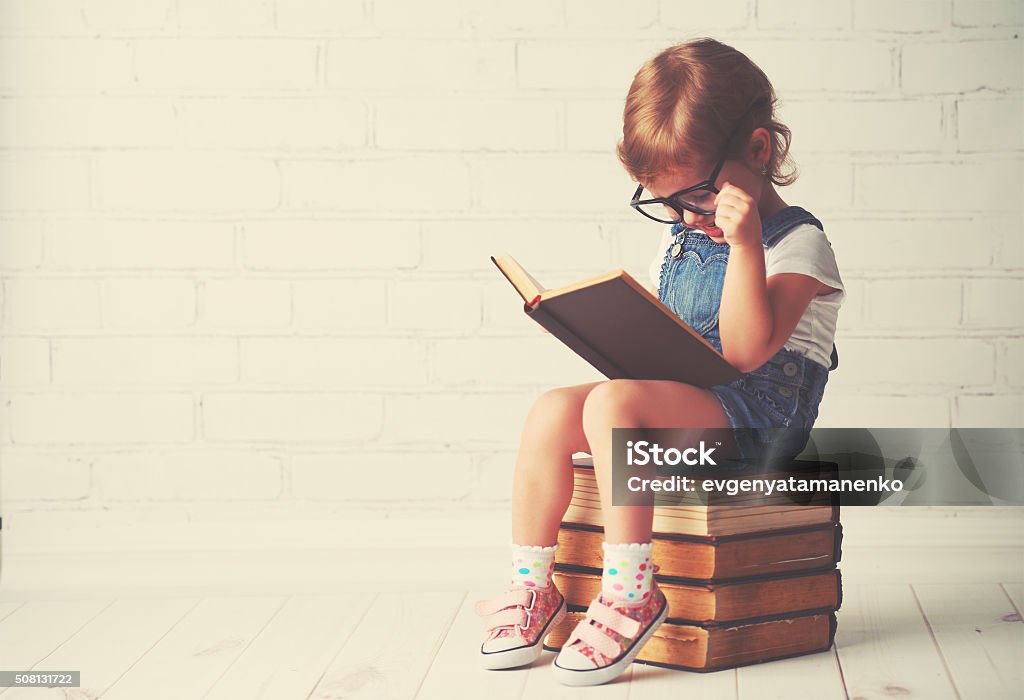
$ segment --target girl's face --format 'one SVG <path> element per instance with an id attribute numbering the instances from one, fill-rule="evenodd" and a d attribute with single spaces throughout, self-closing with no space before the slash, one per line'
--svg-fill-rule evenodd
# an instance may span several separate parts
<path id="1" fill-rule="evenodd" d="M 707 178 L 714 167 L 713 163 L 699 168 L 679 167 L 652 179 L 649 183 L 645 183 L 645 189 L 654 196 L 664 198 L 701 182 Z M 765 181 L 756 166 L 752 166 L 745 161 L 727 160 L 721 169 L 714 183 L 715 187 L 720 190 L 726 182 L 738 187 L 748 194 L 756 201 L 760 200 Z M 700 215 L 684 209 L 683 220 L 686 225 L 703 231 L 716 242 L 726 242 L 722 232 L 716 225 L 714 215 Z M 687 199 L 701 208 L 712 211 L 715 207 L 715 194 L 708 190 L 687 195 Z M 678 214 L 666 207 L 666 213 L 677 219 Z"/>
<path id="2" fill-rule="evenodd" d="M 726 160 L 715 179 L 714 185 L 719 191 L 726 182 L 738 187 L 749 195 L 760 206 L 768 179 L 760 172 L 770 155 L 770 136 L 766 129 L 758 128 L 751 134 L 745 159 Z M 705 162 L 695 167 L 680 166 L 652 179 L 649 183 L 644 183 L 645 189 L 655 197 L 666 198 L 675 193 L 698 184 L 707 179 L 714 170 L 719 160 L 716 155 L 713 159 L 705 158 Z M 715 225 L 715 215 L 700 215 L 684 209 L 683 220 L 688 227 L 700 229 L 717 242 L 725 242 L 722 231 Z M 715 194 L 709 191 L 687 194 L 687 200 L 705 210 L 715 210 Z M 678 218 L 677 213 L 666 207 L 666 211 L 671 218 Z"/>

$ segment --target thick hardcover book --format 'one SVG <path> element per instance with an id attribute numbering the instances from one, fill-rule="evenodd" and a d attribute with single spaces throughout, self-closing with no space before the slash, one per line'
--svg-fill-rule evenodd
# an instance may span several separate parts
<path id="1" fill-rule="evenodd" d="M 546 290 L 508 254 L 490 258 L 524 300 L 524 312 L 608 378 L 671 380 L 705 388 L 734 381 L 742 375 L 715 348 L 673 313 L 652 294 L 625 271 L 620 269 L 558 289 Z"/>
<path id="2" fill-rule="evenodd" d="M 715 671 L 828 650 L 832 646 L 836 629 L 836 618 L 834 610 L 823 610 L 794 615 L 786 614 L 767 619 L 745 621 L 736 623 L 691 625 L 667 622 L 660 627 L 639 652 L 635 662 L 693 671 Z M 550 650 L 559 650 L 575 626 L 585 615 L 585 611 L 571 611 L 546 637 L 544 647 Z"/>
<path id="3" fill-rule="evenodd" d="M 669 605 L 669 618 L 690 624 L 733 622 L 785 614 L 793 614 L 826 608 L 839 609 L 842 600 L 841 573 L 837 567 L 827 570 L 768 576 L 752 580 L 724 582 L 700 582 L 657 575 L 658 584 L 665 595 Z M 601 592 L 601 569 L 576 570 L 563 565 L 556 567 L 554 582 L 570 606 L 586 608 Z"/>
<path id="4" fill-rule="evenodd" d="M 652 558 L 660 568 L 659 576 L 705 581 L 722 581 L 819 569 L 835 566 L 841 559 L 842 525 L 832 521 L 809 526 L 724 536 L 703 536 L 654 533 Z M 558 548 L 555 554 L 556 566 L 564 565 L 600 570 L 603 565 L 603 528 L 563 522 L 558 535 Z"/>

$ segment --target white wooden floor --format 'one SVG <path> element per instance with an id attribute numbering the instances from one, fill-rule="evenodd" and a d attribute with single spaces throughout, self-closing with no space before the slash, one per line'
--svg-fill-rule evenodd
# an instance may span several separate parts
<path id="1" fill-rule="evenodd" d="M 888 698 L 987 700 L 1024 698 L 1024 583 L 940 583 L 903 584 L 845 585 L 835 647 L 827 652 L 703 675 L 636 665 L 615 683 L 588 689 L 563 688 L 550 677 L 551 652 L 529 669 L 494 672 L 476 669 L 474 654 L 481 637 L 481 624 L 472 611 L 474 601 L 496 591 L 441 591 L 414 593 L 391 590 L 364 596 L 300 592 L 252 595 L 196 590 L 183 594 L 94 596 L 0 597 L 0 670 L 81 671 L 81 689 L 13 688 L 0 692 L 0 700 L 59 698 L 119 700 L 219 700 L 365 698 L 488 698 L 642 698 L 687 697 L 713 699 L 857 700 Z"/>

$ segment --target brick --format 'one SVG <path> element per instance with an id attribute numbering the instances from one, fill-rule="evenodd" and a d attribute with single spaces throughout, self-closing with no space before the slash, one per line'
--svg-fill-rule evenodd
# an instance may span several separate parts
<path id="1" fill-rule="evenodd" d="M 620 267 L 625 269 L 638 281 L 645 285 L 649 282 L 649 267 L 657 254 L 660 263 L 667 251 L 661 247 L 661 236 L 668 226 L 654 222 L 631 210 L 625 216 L 634 215 L 626 221 L 603 223 L 600 227 L 601 239 L 607 239 L 612 252 L 611 263 L 612 267 Z"/>
<path id="2" fill-rule="evenodd" d="M 317 46 L 315 42 L 286 39 L 179 38 L 171 39 L 156 38 L 136 41 L 134 74 L 139 87 L 162 92 L 236 92 L 259 90 L 308 90 L 316 85 Z"/>
<path id="3" fill-rule="evenodd" d="M 315 500 L 387 502 L 390 506 L 427 501 L 449 501 L 463 499 L 474 483 L 474 473 L 470 455 L 449 453 L 369 451 L 326 455 L 312 455 L 298 454 L 291 457 L 289 471 L 291 494 L 294 498 Z"/>
<path id="4" fill-rule="evenodd" d="M 1024 149 L 1024 130 L 1021 126 L 1024 122 L 1024 99 L 961 99 L 956 102 L 958 151 L 997 151 L 1020 150 Z"/>
<path id="5" fill-rule="evenodd" d="M 394 218 L 399 212 L 444 211 L 463 211 L 469 207 L 470 185 L 468 168 L 462 159 L 429 156 L 341 160 L 288 160 L 280 163 L 283 186 L 283 206 L 288 209 L 343 211 L 361 211 L 385 218 Z"/>
<path id="6" fill-rule="evenodd" d="M 542 334 L 539 326 L 524 313 L 522 299 L 514 289 L 502 276 L 497 279 L 490 279 L 482 282 L 483 327 L 489 331 L 510 332 L 515 332 L 523 335 Z"/>
<path id="7" fill-rule="evenodd" d="M 166 147 L 174 143 L 174 112 L 171 102 L 164 100 L 107 97 L 53 98 L 0 98 L 0 146 L 11 148 L 65 148 L 136 147 L 141 146 Z"/>
<path id="8" fill-rule="evenodd" d="M 30 211 L 81 210 L 89 207 L 89 174 L 88 163 L 84 158 L 25 155 L 0 155 L 0 210 L 13 211 Z"/>
<path id="9" fill-rule="evenodd" d="M 173 10 L 176 0 L 82 0 L 82 14 L 89 28 L 100 31 L 128 31 L 165 29 L 174 25 Z"/>
<path id="10" fill-rule="evenodd" d="M 784 29 L 788 30 L 799 29 L 817 30 L 826 29 L 841 29 L 849 26 L 851 17 L 851 0 L 839 0 L 823 3 L 812 0 L 757 0 L 756 6 L 757 26 L 763 29 Z"/>
<path id="11" fill-rule="evenodd" d="M 141 279 L 125 278 L 108 278 L 101 281 L 102 324 L 104 328 L 124 330 L 166 330 L 193 327 L 196 319 L 196 285 L 192 279 L 162 278 Z"/>
<path id="12" fill-rule="evenodd" d="M 517 456 L 516 452 L 498 452 L 490 451 L 480 457 L 480 462 L 477 467 L 477 480 L 467 500 L 472 501 L 497 502 L 511 502 L 513 478 Z"/>
<path id="13" fill-rule="evenodd" d="M 188 155 L 123 152 L 98 155 L 93 165 L 94 196 L 97 208 L 106 210 L 159 212 L 164 211 L 238 211 L 275 209 L 279 203 L 281 183 L 278 169 L 271 159 L 214 154 Z"/>
<path id="14" fill-rule="evenodd" d="M 354 31 L 366 31 L 368 20 L 363 0 L 276 0 L 276 19 L 279 32 L 307 35 L 350 33 Z"/>
<path id="15" fill-rule="evenodd" d="M 311 149 L 360 148 L 368 143 L 368 125 L 367 108 L 362 102 L 337 98 L 326 99 L 312 98 L 275 97 L 271 98 L 192 98 L 179 100 L 175 104 L 177 115 L 177 142 L 189 148 L 274 149 Z"/>
<path id="16" fill-rule="evenodd" d="M 230 222 L 127 220 L 77 220 L 54 222 L 47 231 L 47 249 L 49 266 L 57 269 L 74 270 L 183 270 L 220 269 L 233 266 L 235 257 L 234 230 Z"/>
<path id="17" fill-rule="evenodd" d="M 543 384 L 579 384 L 606 379 L 585 361 L 552 336 L 531 329 L 525 338 L 491 337 L 477 337 L 430 341 L 431 371 L 432 380 L 445 386 L 481 386 L 497 388 L 508 386 L 537 386 Z M 523 319 L 531 325 L 537 326 L 532 320 Z"/>
<path id="18" fill-rule="evenodd" d="M 403 2 L 399 0 L 375 0 L 373 7 L 373 25 L 386 35 L 407 31 L 414 32 L 418 35 L 431 34 L 465 34 L 471 32 L 474 27 L 472 21 L 472 3 L 467 0 L 437 0 L 428 4 Z"/>
<path id="19" fill-rule="evenodd" d="M 416 265 L 421 253 L 419 225 L 403 220 L 379 221 L 362 221 L 357 219 L 329 220 L 286 220 L 246 222 L 243 226 L 242 254 L 244 266 L 251 269 L 310 270 L 388 270 L 412 268 Z"/>
<path id="20" fill-rule="evenodd" d="M 377 38 L 372 40 L 350 39 L 329 42 L 327 49 L 327 81 L 330 88 L 361 89 L 398 93 L 455 89 L 480 90 L 506 90 L 514 85 L 514 47 L 512 41 L 470 41 L 456 40 L 439 43 L 435 40 L 414 38 L 406 40 Z"/>
<path id="21" fill-rule="evenodd" d="M 1014 329 L 1019 332 L 1024 328 L 1024 279 L 990 278 L 969 278 L 964 281 L 964 325 L 968 327 L 993 327 Z"/>
<path id="22" fill-rule="evenodd" d="M 803 153 L 860 152 L 875 152 L 888 153 L 906 151 L 936 152 L 941 150 L 944 142 L 942 126 L 942 107 L 939 102 L 911 100 L 863 101 L 833 99 L 826 101 L 789 101 L 783 106 L 781 118 L 793 132 L 793 147 Z M 836 128 L 844 124 L 849 128 Z"/>
<path id="23" fill-rule="evenodd" d="M 628 4 L 616 3 L 597 3 L 586 0 L 565 0 L 566 25 L 569 33 L 612 30 L 616 33 L 649 28 L 655 25 L 658 15 L 659 0 L 637 0 Z"/>
<path id="24" fill-rule="evenodd" d="M 48 339 L 29 337 L 8 337 L 0 339 L 0 384 L 9 387 L 46 385 L 50 383 L 50 348 Z"/>
<path id="25" fill-rule="evenodd" d="M 518 86 L 522 88 L 540 89 L 611 90 L 624 95 L 638 69 L 664 47 L 658 42 L 594 41 L 581 39 L 523 40 L 516 47 L 516 69 Z"/>
<path id="26" fill-rule="evenodd" d="M 424 249 L 420 269 L 427 271 L 451 271 L 482 272 L 501 275 L 489 258 L 508 252 L 546 287 L 552 288 L 579 280 L 566 276 L 579 274 L 592 276 L 609 271 L 616 262 L 611 257 L 611 248 L 608 236 L 595 223 L 584 221 L 481 221 L 452 220 L 435 222 L 431 221 L 423 223 Z"/>
<path id="27" fill-rule="evenodd" d="M 76 33 L 84 31 L 85 27 L 83 15 L 76 3 L 70 3 L 66 0 L 35 0 L 31 2 L 6 2 L 3 6 L 3 22 L 0 30 L 1 34 L 21 34 L 30 33 L 35 34 Z"/>
<path id="28" fill-rule="evenodd" d="M 433 330 L 472 329 L 479 328 L 481 320 L 481 297 L 479 283 L 475 280 L 456 281 L 400 280 L 391 283 L 388 288 L 388 323 L 390 328 Z"/>
<path id="29" fill-rule="evenodd" d="M 570 158 L 523 154 L 515 156 L 495 156 L 478 159 L 474 164 L 474 185 L 480 207 L 485 210 L 524 212 L 555 212 L 561 215 L 572 212 L 593 217 L 598 213 L 621 213 L 635 188 L 629 177 L 617 162 L 609 158 L 586 156 Z"/>
<path id="30" fill-rule="evenodd" d="M 15 449 L 5 448 L 4 453 L 4 468 L 0 472 L 0 488 L 6 502 L 29 501 L 40 501 L 68 503 L 88 499 L 90 492 L 91 473 L 89 461 L 81 457 L 37 452 L 32 449 Z"/>
<path id="31" fill-rule="evenodd" d="M 201 400 L 202 434 L 207 440 L 216 442 L 279 443 L 305 445 L 311 443 L 339 443 L 377 439 L 381 434 L 382 398 L 375 395 L 279 392 L 207 392 Z"/>
<path id="32" fill-rule="evenodd" d="M 53 383 L 62 386 L 80 386 L 97 385 L 108 387 L 166 385 L 182 385 L 203 386 L 208 384 L 231 383 L 236 380 L 238 364 L 237 342 L 230 338 L 160 338 L 105 337 L 101 338 L 61 338 L 53 341 Z"/>
<path id="33" fill-rule="evenodd" d="M 389 444 L 427 443 L 433 446 L 456 444 L 494 443 L 515 444 L 519 439 L 528 410 L 534 399 L 519 393 L 462 393 L 428 394 L 404 394 L 386 397 L 383 433 Z"/>
<path id="34" fill-rule="evenodd" d="M 997 355 L 996 359 L 997 369 L 997 380 L 1007 386 L 1018 388 L 1024 387 L 1024 339 L 1018 337 L 1005 339 L 997 343 Z"/>
<path id="35" fill-rule="evenodd" d="M 294 326 L 301 330 L 384 330 L 387 326 L 387 286 L 384 281 L 373 279 L 328 279 L 324 280 L 295 280 L 292 284 L 293 290 Z"/>
<path id="36" fill-rule="evenodd" d="M 399 337 L 375 338 L 247 338 L 242 340 L 241 378 L 243 382 L 263 385 L 310 386 L 325 388 L 340 388 L 370 386 L 404 387 L 425 384 L 427 377 L 425 350 L 421 342 Z"/>
<path id="37" fill-rule="evenodd" d="M 1003 160 L 990 162 L 940 163 L 904 163 L 855 165 L 854 206 L 880 211 L 941 211 L 947 216 L 979 211 L 987 213 L 1013 211 L 1019 199 L 1019 183 L 1024 181 L 1024 162 Z"/>
<path id="38" fill-rule="evenodd" d="M 959 329 L 961 312 L 961 282 L 958 277 L 933 279 L 874 279 L 865 283 L 866 301 L 866 322 L 868 327 L 891 328 L 914 328 L 940 330 Z"/>
<path id="39" fill-rule="evenodd" d="M 231 329 L 243 331 L 286 329 L 291 323 L 291 289 L 288 280 L 227 278 L 203 280 L 200 284 L 200 304 L 199 325 L 217 331 Z"/>
<path id="40" fill-rule="evenodd" d="M 1024 395 L 1019 394 L 972 395 L 966 394 L 957 396 L 955 402 L 954 425 L 959 428 L 1019 428 L 1024 422 Z"/>
<path id="41" fill-rule="evenodd" d="M 781 95 L 802 92 L 808 92 L 820 97 L 822 91 L 852 93 L 874 93 L 887 91 L 894 86 L 894 65 L 890 44 L 863 39 L 849 40 L 788 39 L 784 42 L 744 39 L 733 42 L 733 46 L 744 53 L 768 75 L 777 93 Z"/>
<path id="42" fill-rule="evenodd" d="M 831 387 L 826 390 L 819 408 L 819 416 L 814 427 L 857 428 L 915 428 L 948 427 L 950 423 L 949 398 L 940 394 L 930 396 L 912 395 L 897 395 L 890 393 L 863 394 L 859 395 L 843 391 L 836 391 Z"/>
<path id="43" fill-rule="evenodd" d="M 47 221 L 17 220 L 5 220 L 0 222 L 4 234 L 0 238 L 0 269 L 14 269 L 37 268 L 42 265 L 44 254 L 44 237 L 49 235 L 51 224 Z"/>
<path id="44" fill-rule="evenodd" d="M 673 0 L 662 0 L 659 9 L 659 24 L 667 29 L 682 29 L 696 36 L 726 29 L 739 29 L 748 27 L 752 19 L 755 3 L 740 2 L 728 3 L 710 3 L 700 6 L 699 13 L 694 12 L 693 6 Z"/>
<path id="45" fill-rule="evenodd" d="M 464 0 L 469 7 L 469 22 L 477 31 L 498 35 L 513 35 L 528 36 L 538 33 L 544 33 L 561 30 L 564 26 L 564 18 L 563 3 L 549 0 L 521 0 L 515 3 L 482 3 Z"/>
<path id="46" fill-rule="evenodd" d="M 248 450 L 243 452 L 205 448 L 201 451 L 120 453 L 98 455 L 94 460 L 93 469 L 97 498 L 104 502 L 121 501 L 210 501 L 268 500 L 279 498 L 283 489 L 283 469 L 281 458 Z"/>
<path id="47" fill-rule="evenodd" d="M 888 32 L 912 33 L 933 32 L 941 30 L 945 23 L 946 10 L 947 4 L 938 0 L 901 0 L 895 3 L 888 0 L 855 0 L 853 7 L 853 25 L 855 29 Z"/>
<path id="48" fill-rule="evenodd" d="M 999 26 L 1010 27 L 1024 25 L 1024 7 L 1016 0 L 954 0 L 952 20 L 954 26 L 963 27 L 992 26 Z"/>
<path id="49" fill-rule="evenodd" d="M 96 329 L 99 324 L 99 285 L 96 281 L 38 277 L 34 278 L 10 279 L 4 281 L 4 327 L 7 332 L 13 331 L 59 330 L 63 332 L 79 329 Z"/>
<path id="50" fill-rule="evenodd" d="M 130 89 L 134 87 L 132 79 L 132 45 L 129 41 L 97 38 L 5 38 L 0 58 L 0 91 L 31 93 L 94 93 Z"/>
<path id="51" fill-rule="evenodd" d="M 869 272 L 978 269 L 991 265 L 997 254 L 999 237 L 988 232 L 999 232 L 998 220 L 989 218 L 963 219 L 946 218 L 931 220 L 917 217 L 910 219 L 869 219 L 858 216 L 851 218 L 836 214 L 823 221 L 842 273 L 858 271 Z M 985 235 L 978 236 L 977 231 L 985 231 Z"/>
<path id="52" fill-rule="evenodd" d="M 934 393 L 953 387 L 977 385 L 989 386 L 994 379 L 995 365 L 994 349 L 990 343 L 982 339 L 970 338 L 912 338 L 841 338 L 840 363 L 843 371 L 837 371 L 829 380 L 831 389 L 856 390 L 863 388 L 877 392 L 898 387 L 908 390 L 915 389 L 923 394 Z"/>
<path id="53" fill-rule="evenodd" d="M 556 102 L 548 100 L 520 100 L 452 97 L 441 99 L 413 94 L 398 101 L 380 101 L 375 104 L 375 145 L 381 149 L 468 151 L 493 150 L 537 151 L 557 149 L 559 145 L 560 111 Z"/>
<path id="54" fill-rule="evenodd" d="M 258 33 L 266 34 L 272 31 L 275 23 L 274 10 L 274 0 L 223 0 L 213 3 L 202 0 L 177 0 L 177 11 L 179 26 L 186 32 L 218 33 L 230 36 L 235 34 Z"/>
<path id="55" fill-rule="evenodd" d="M 986 40 L 933 42 L 909 44 L 902 47 L 901 86 L 906 93 L 956 93 L 984 89 L 997 90 L 1018 89 L 1024 81 L 1024 41 L 988 39 Z"/>
<path id="56" fill-rule="evenodd" d="M 800 153 L 794 150 L 793 156 L 798 170 L 798 178 L 794 184 L 781 189 L 781 196 L 790 204 L 803 205 L 817 216 L 827 217 L 829 209 L 849 209 L 853 193 L 854 170 L 847 159 L 827 160 L 819 158 L 802 157 Z M 823 221 L 824 226 L 829 225 Z"/>
<path id="57" fill-rule="evenodd" d="M 623 136 L 623 114 L 624 104 L 622 99 L 571 99 L 566 106 L 566 142 L 568 150 L 599 152 L 614 158 L 617 162 L 616 147 Z"/>
<path id="58" fill-rule="evenodd" d="M 14 441 L 20 444 L 117 444 L 183 443 L 194 440 L 193 398 L 187 393 L 173 393 L 117 394 L 77 391 L 73 393 L 34 393 L 10 397 L 10 432 Z"/>

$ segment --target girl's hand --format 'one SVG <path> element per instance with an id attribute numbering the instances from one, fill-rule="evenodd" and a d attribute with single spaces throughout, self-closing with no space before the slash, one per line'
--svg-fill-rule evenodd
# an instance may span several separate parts
<path id="1" fill-rule="evenodd" d="M 761 222 L 756 203 L 747 193 L 738 187 L 725 182 L 716 198 L 715 225 L 722 230 L 727 243 L 732 247 L 762 246 Z"/>

